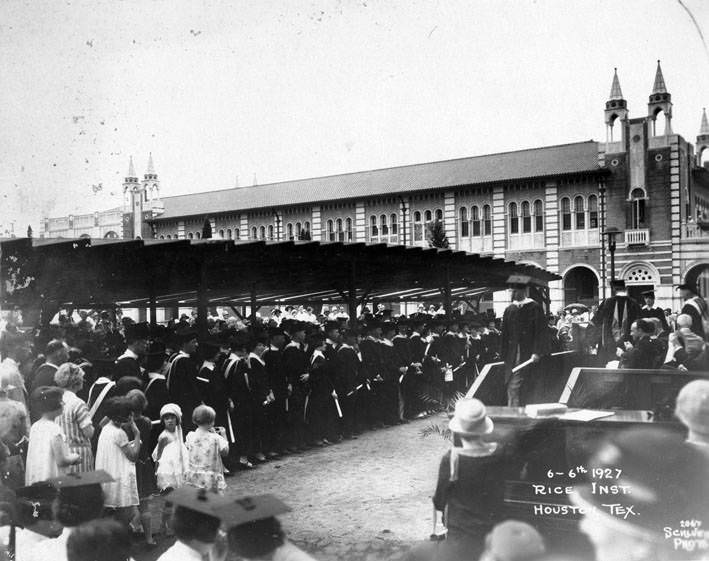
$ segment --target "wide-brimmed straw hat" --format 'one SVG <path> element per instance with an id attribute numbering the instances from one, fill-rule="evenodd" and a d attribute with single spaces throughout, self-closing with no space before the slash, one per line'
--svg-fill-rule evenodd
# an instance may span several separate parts
<path id="1" fill-rule="evenodd" d="M 452 432 L 465 436 L 475 436 L 488 434 L 492 432 L 494 428 L 493 421 L 487 416 L 485 406 L 480 400 L 473 398 L 465 398 L 460 400 L 456 403 L 454 415 L 449 424 L 449 427 Z"/>

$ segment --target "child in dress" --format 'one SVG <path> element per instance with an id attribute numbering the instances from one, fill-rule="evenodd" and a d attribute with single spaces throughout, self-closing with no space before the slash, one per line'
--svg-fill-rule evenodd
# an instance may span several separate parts
<path id="1" fill-rule="evenodd" d="M 114 482 L 102 484 L 105 497 L 104 506 L 115 510 L 117 519 L 127 525 L 138 513 L 139 498 L 135 462 L 138 458 L 142 442 L 140 432 L 133 419 L 130 400 L 125 397 L 113 397 L 106 403 L 106 414 L 110 422 L 103 427 L 98 440 L 95 464 L 96 470 L 103 470 L 113 477 Z M 129 441 L 129 437 L 122 427 L 123 423 L 127 423 L 130 431 L 133 435 L 133 440 Z"/>
<path id="2" fill-rule="evenodd" d="M 193 424 L 197 425 L 197 429 L 189 433 L 186 438 L 186 447 L 188 451 L 189 462 L 184 482 L 192 486 L 216 492 L 223 492 L 226 488 L 222 458 L 229 454 L 229 444 L 226 438 L 225 428 L 221 427 L 215 430 L 214 425 L 216 413 L 213 408 L 205 405 L 201 405 L 195 408 L 192 417 Z"/>
<path id="3" fill-rule="evenodd" d="M 62 398 L 63 392 L 60 388 L 54 387 L 40 386 L 32 392 L 31 399 L 33 410 L 42 416 L 31 426 L 25 473 L 25 483 L 29 486 L 36 482 L 59 476 L 66 472 L 68 466 L 79 464 L 81 460 L 80 455 L 70 451 L 66 443 L 64 434 L 60 426 L 53 420 L 62 413 L 63 407 Z"/>
<path id="4" fill-rule="evenodd" d="M 160 417 L 164 425 L 164 429 L 158 438 L 158 442 L 152 454 L 156 466 L 157 486 L 161 494 L 166 493 L 173 489 L 181 487 L 184 483 L 184 476 L 188 466 L 188 453 L 183 441 L 183 437 L 181 425 L 182 415 L 181 409 L 177 404 L 167 403 L 160 409 Z M 162 526 L 167 534 L 172 534 L 168 524 L 172 509 L 164 508 L 162 516 Z"/>

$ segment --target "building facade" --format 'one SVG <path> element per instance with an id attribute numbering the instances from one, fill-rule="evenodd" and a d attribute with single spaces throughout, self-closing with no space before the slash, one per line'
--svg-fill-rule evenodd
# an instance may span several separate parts
<path id="1" fill-rule="evenodd" d="M 632 119 L 616 72 L 604 112 L 607 133 L 605 142 L 589 141 L 453 160 L 162 198 L 151 160 L 143 181 L 138 181 L 131 165 L 123 187 L 130 200 L 122 215 L 121 237 L 141 236 L 162 239 L 200 239 L 206 219 L 215 238 L 276 241 L 306 239 L 332 241 L 401 244 L 428 246 L 433 224 L 440 223 L 451 248 L 534 264 L 564 277 L 551 286 L 552 311 L 573 302 L 592 304 L 603 298 L 611 276 L 624 279 L 633 294 L 655 288 L 658 306 L 676 308 L 680 307 L 673 286 L 682 282 L 695 283 L 706 298 L 709 294 L 709 167 L 701 162 L 709 143 L 709 124 L 704 112 L 695 146 L 672 130 L 672 104 L 659 63 L 646 115 Z M 49 219 L 45 224 L 44 236 L 93 234 L 78 227 L 74 217 L 74 231 L 53 226 L 67 219 Z"/>

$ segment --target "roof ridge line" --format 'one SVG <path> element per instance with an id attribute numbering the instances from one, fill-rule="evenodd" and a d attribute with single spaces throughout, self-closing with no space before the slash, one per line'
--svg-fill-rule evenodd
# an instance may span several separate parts
<path id="1" fill-rule="evenodd" d="M 518 150 L 513 150 L 462 157 L 400 165 L 347 172 L 326 175 L 283 180 L 274 182 L 236 187 L 231 187 L 220 189 L 214 189 L 209 191 L 195 192 L 162 197 L 163 200 L 206 193 L 211 193 L 259 188 L 303 181 L 310 181 L 320 179 L 325 179 L 387 170 L 408 168 L 423 165 L 435 164 L 460 161 L 493 156 L 526 152 L 591 143 L 598 143 L 593 138 L 589 140 L 565 143 Z"/>

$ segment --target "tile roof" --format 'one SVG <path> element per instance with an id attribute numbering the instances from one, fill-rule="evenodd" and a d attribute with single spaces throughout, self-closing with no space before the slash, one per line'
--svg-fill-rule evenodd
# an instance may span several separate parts
<path id="1" fill-rule="evenodd" d="M 162 220 L 183 217 L 289 205 L 312 204 L 316 202 L 386 195 L 439 188 L 576 173 L 599 171 L 597 142 L 591 140 L 582 142 L 442 161 L 282 182 L 183 195 L 163 198 L 165 210 L 157 219 Z"/>

